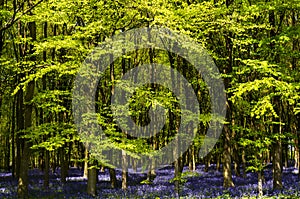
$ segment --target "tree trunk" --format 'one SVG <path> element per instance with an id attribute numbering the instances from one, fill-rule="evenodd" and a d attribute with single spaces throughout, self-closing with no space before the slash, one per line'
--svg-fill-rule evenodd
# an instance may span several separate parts
<path id="1" fill-rule="evenodd" d="M 45 163 L 44 178 L 44 188 L 46 188 L 46 190 L 49 186 L 49 175 L 50 167 L 50 163 L 49 159 L 50 159 L 49 151 L 47 150 L 45 150 Z"/>
<path id="2" fill-rule="evenodd" d="M 263 196 L 263 178 L 262 171 L 258 171 L 258 196 L 261 197 Z"/>
<path id="3" fill-rule="evenodd" d="M 295 163 L 294 164 L 294 168 L 298 169 L 299 161 L 299 142 L 297 134 L 297 128 L 295 124 L 292 124 L 292 131 L 295 136 L 294 141 L 295 150 L 294 151 L 294 159 Z"/>
<path id="4" fill-rule="evenodd" d="M 122 189 L 125 190 L 127 189 L 127 184 L 128 174 L 127 170 L 128 170 L 127 160 L 127 156 L 125 151 L 123 149 L 122 151 Z"/>
<path id="5" fill-rule="evenodd" d="M 24 94 L 23 89 L 21 89 L 18 91 L 17 98 L 16 114 L 17 118 L 17 132 L 23 130 L 24 130 Z M 20 137 L 22 136 L 19 132 L 16 136 L 16 163 L 15 167 L 16 177 L 18 178 L 20 177 L 21 157 L 22 149 L 24 145 L 23 142 L 24 142 Z M 19 21 L 18 24 L 18 36 L 23 38 L 25 37 L 24 32 L 23 30 L 22 32 L 23 27 L 21 21 Z M 22 57 L 24 56 L 24 48 L 22 44 L 19 44 L 19 56 Z M 25 76 L 22 72 L 17 78 L 17 82 L 19 83 L 19 81 Z"/>
<path id="6" fill-rule="evenodd" d="M 233 187 L 234 185 L 232 178 L 231 159 L 231 140 L 233 139 L 229 125 L 230 124 L 225 124 L 224 127 L 224 138 L 223 142 L 224 146 L 223 157 L 223 176 L 224 180 L 223 185 L 226 188 Z M 231 38 L 233 37 L 232 33 L 228 30 L 225 35 L 226 46 L 228 61 L 226 66 L 224 67 L 223 72 L 224 74 L 229 75 L 232 73 L 233 57 L 233 52 L 232 54 L 233 46 Z M 231 101 L 228 100 L 231 96 L 230 97 L 230 93 L 227 93 L 227 103 L 226 101 L 227 107 L 226 118 L 229 123 L 232 123 L 231 118 L 232 120 L 232 105 Z M 224 81 L 224 85 L 226 90 L 230 89 L 231 85 L 230 79 L 225 77 Z M 233 1 L 227 0 L 226 0 L 226 6 L 228 9 L 232 2 Z"/>
<path id="7" fill-rule="evenodd" d="M 273 159 L 272 157 L 273 163 L 273 189 L 276 190 L 281 190 L 282 188 L 282 145 L 281 140 L 280 138 L 276 138 L 274 143 L 273 144 Z M 276 26 L 275 19 L 275 14 L 273 9 L 269 13 L 269 22 L 271 27 L 270 34 L 270 39 L 274 39 L 276 35 L 275 24 Z M 274 119 L 275 122 L 281 122 L 280 116 L 281 117 L 282 116 L 281 112 L 281 108 L 280 97 L 276 96 L 275 95 L 273 103 L 274 105 L 274 109 L 279 117 L 279 121 L 275 118 Z M 276 46 L 274 42 L 270 42 L 271 57 L 272 61 L 277 62 L 278 62 L 278 58 L 277 54 L 275 54 L 274 50 Z M 273 127 L 273 133 L 277 135 L 281 134 L 281 124 L 274 124 Z"/>
<path id="8" fill-rule="evenodd" d="M 282 181 L 282 161 L 281 154 L 282 148 L 281 143 L 282 142 L 278 141 L 277 142 L 273 144 L 273 189 L 276 190 L 281 190 L 283 188 Z"/>
<path id="9" fill-rule="evenodd" d="M 211 157 L 210 152 L 209 155 L 208 153 L 204 159 L 205 165 L 205 170 L 204 168 L 205 172 L 208 172 L 210 165 L 210 161 Z"/>
<path id="10" fill-rule="evenodd" d="M 60 149 L 60 158 L 61 174 L 61 181 L 62 183 L 66 183 L 66 179 L 68 175 L 68 163 L 64 147 Z"/>
<path id="11" fill-rule="evenodd" d="M 16 103 L 16 96 L 14 96 L 14 99 L 12 105 L 12 118 L 11 127 L 12 125 L 11 130 L 11 138 L 12 136 L 11 140 L 12 144 L 11 142 L 12 148 L 12 168 L 11 173 L 12 171 L 12 176 L 14 179 L 15 175 L 15 127 L 16 123 L 15 121 L 16 117 L 15 119 Z"/>
<path id="12" fill-rule="evenodd" d="M 280 190 L 283 188 L 282 181 L 282 167 L 283 169 L 282 160 L 282 144 L 281 139 L 279 136 L 277 139 L 276 137 L 272 147 L 273 151 L 273 155 L 272 161 L 273 169 L 273 189 L 276 190 Z M 275 109 L 280 118 L 281 116 L 280 103 L 278 97 L 275 97 L 274 101 L 275 107 Z M 281 124 L 275 124 L 273 126 L 273 133 L 276 135 L 280 135 L 281 133 Z M 279 119 L 279 123 L 281 122 L 281 119 Z"/>
<path id="13" fill-rule="evenodd" d="M 110 178 L 111 186 L 112 188 L 116 188 L 117 184 L 117 180 L 116 176 L 115 169 L 111 168 L 109 168 Z"/>
<path id="14" fill-rule="evenodd" d="M 28 141 L 24 139 L 24 145 L 23 149 L 21 162 L 20 167 L 20 173 L 18 185 L 18 198 L 28 198 L 28 173 L 30 157 L 30 144 Z M 32 100 L 34 92 L 34 83 L 32 80 L 28 85 L 28 89 L 25 98 L 25 102 L 27 102 L 28 104 L 25 105 L 25 129 L 27 129 L 31 127 L 32 119 L 32 106 L 29 102 Z"/>
<path id="15" fill-rule="evenodd" d="M 179 157 L 179 146 L 178 142 L 179 142 L 178 138 L 176 138 L 176 143 L 173 154 L 174 158 L 178 157 L 176 160 L 175 159 L 174 168 L 175 170 L 174 175 L 175 179 L 174 182 L 175 186 L 175 190 L 178 195 L 176 196 L 179 196 L 181 190 L 180 189 L 180 184 L 182 172 L 181 162 L 182 160 L 181 155 L 179 158 L 178 155 Z M 174 127 L 176 128 L 176 132 L 178 132 L 178 127 Z"/>
<path id="16" fill-rule="evenodd" d="M 231 151 L 229 146 L 230 138 L 226 132 L 225 135 L 224 145 L 223 160 L 223 175 L 224 179 L 223 184 L 224 188 L 234 187 L 234 184 L 232 179 L 231 166 Z M 229 127 L 225 127 L 223 128 L 227 128 Z M 226 130 L 224 131 L 228 131 L 230 130 Z"/>
<path id="17" fill-rule="evenodd" d="M 30 157 L 30 144 L 28 140 L 24 139 L 24 144 L 21 162 L 20 169 L 20 173 L 18 185 L 18 198 L 28 198 L 28 173 Z M 28 83 L 27 90 L 25 97 L 25 101 L 24 122 L 24 128 L 27 129 L 32 126 L 32 104 L 30 103 L 33 98 L 34 93 L 35 83 L 36 82 L 32 81 Z M 29 32 L 30 36 L 34 42 L 36 39 L 36 26 L 35 22 L 29 22 L 28 29 L 29 27 Z M 32 57 L 29 59 L 32 61 L 36 60 L 34 56 L 32 56 L 34 52 L 33 47 L 35 46 L 31 45 L 30 44 L 29 53 Z"/>
<path id="18" fill-rule="evenodd" d="M 16 113 L 17 119 L 17 131 L 20 131 L 24 129 L 24 108 L 23 95 L 23 91 L 22 89 L 18 91 L 17 98 L 17 102 Z M 22 137 L 21 136 L 19 132 L 16 136 L 16 158 L 15 171 L 15 175 L 18 179 L 20 175 L 21 156 L 21 151 L 23 139 L 22 141 L 20 137 Z"/>
<path id="19" fill-rule="evenodd" d="M 85 145 L 84 154 L 84 172 L 83 177 L 86 178 L 88 177 L 88 152 L 89 154 L 88 149 L 88 145 Z"/>
<path id="20" fill-rule="evenodd" d="M 244 156 L 246 156 L 244 147 L 243 146 L 242 153 L 242 160 L 243 174 L 243 178 L 246 178 L 246 157 Z"/>
<path id="21" fill-rule="evenodd" d="M 239 177 L 241 176 L 240 168 L 239 155 L 237 149 L 237 147 L 234 151 L 234 157 L 233 155 L 234 159 L 234 167 L 235 175 Z"/>
<path id="22" fill-rule="evenodd" d="M 1 57 L 4 44 L 4 29 L 3 32 L 1 29 L 0 31 L 0 57 Z M 5 2 L 4 0 L 0 0 L 0 8 L 3 9 L 4 7 L 4 2 Z M 3 25 L 3 21 L 4 20 L 0 19 L 0 27 L 4 26 Z"/>
<path id="23" fill-rule="evenodd" d="M 217 154 L 216 160 L 217 158 L 216 162 L 217 160 L 216 165 L 216 171 L 220 171 L 220 168 L 221 156 L 220 154 Z"/>
<path id="24" fill-rule="evenodd" d="M 284 164 L 284 168 L 285 166 L 287 169 L 288 165 L 288 146 L 289 145 L 285 144 L 283 146 L 283 151 L 282 155 Z"/>
<path id="25" fill-rule="evenodd" d="M 6 147 L 5 154 L 5 166 L 4 164 L 6 171 L 8 171 L 10 170 L 10 151 L 11 153 L 10 148 L 10 136 L 8 133 L 5 137 L 5 149 Z M 0 106 L 1 108 L 1 103 Z"/>
<path id="26" fill-rule="evenodd" d="M 195 160 L 195 156 L 194 147 L 195 149 L 194 145 L 190 145 L 192 146 L 189 148 L 189 170 L 191 171 L 195 171 L 196 167 Z"/>
<path id="27" fill-rule="evenodd" d="M 96 190 L 97 179 L 98 175 L 97 177 L 97 172 L 96 168 L 92 167 L 93 168 L 88 169 L 88 176 L 87 189 L 87 193 L 92 196 L 95 197 L 97 193 Z"/>
<path id="28" fill-rule="evenodd" d="M 29 144 L 26 142 L 25 141 L 23 149 L 22 158 L 20 166 L 20 172 L 19 176 L 17 194 L 18 192 L 18 198 L 22 199 L 29 198 L 28 193 L 28 177 L 29 159 L 29 154 L 30 156 L 29 149 L 30 151 Z"/>

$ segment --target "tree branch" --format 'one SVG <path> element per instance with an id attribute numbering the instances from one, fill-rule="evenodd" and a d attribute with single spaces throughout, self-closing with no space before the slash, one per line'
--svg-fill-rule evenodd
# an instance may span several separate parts
<path id="1" fill-rule="evenodd" d="M 9 21 L 10 22 L 8 22 L 3 26 L 5 27 L 1 27 L 0 32 L 1 32 L 9 28 L 23 16 L 29 12 L 42 2 L 44 1 L 42 0 L 40 0 L 35 4 L 23 12 L 20 16 L 16 17 L 16 15 L 18 11 L 18 9 L 16 9 L 16 1 L 14 0 L 13 7 L 14 7 L 14 11 L 13 15 Z"/>

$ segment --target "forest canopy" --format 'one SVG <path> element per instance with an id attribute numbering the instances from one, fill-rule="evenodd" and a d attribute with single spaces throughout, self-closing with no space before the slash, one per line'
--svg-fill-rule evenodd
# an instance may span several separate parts
<path id="1" fill-rule="evenodd" d="M 39 167 L 44 173 L 44 186 L 49 187 L 49 171 L 60 167 L 61 182 L 66 182 L 69 167 L 77 167 L 84 168 L 84 176 L 88 178 L 88 193 L 96 196 L 96 171 L 100 168 L 109 168 L 112 187 L 116 187 L 115 166 L 101 155 L 103 150 L 117 149 L 121 152 L 118 157 L 109 157 L 121 164 L 122 176 L 122 188 L 127 189 L 128 165 L 136 171 L 140 154 L 148 155 L 157 152 L 175 139 L 182 122 L 198 121 L 196 131 L 187 125 L 186 130 L 192 132 L 193 139 L 187 150 L 180 153 L 180 142 L 175 142 L 171 158 L 167 159 L 174 167 L 174 186 L 179 187 L 182 177 L 183 166 L 188 166 L 191 171 L 195 170 L 197 164 L 216 164 L 217 170 L 222 169 L 224 188 L 234 187 L 233 173 L 238 176 L 245 176 L 248 171 L 258 173 L 258 185 L 262 184 L 264 171 L 271 162 L 273 170 L 273 190 L 280 190 L 284 188 L 282 181 L 283 167 L 288 167 L 291 161 L 293 166 L 299 170 L 300 95 L 299 42 L 300 22 L 300 0 L 294 0 L 154 0 L 150 1 L 134 0 L 67 0 L 63 1 L 51 0 L 16 0 L 8 1 L 0 0 L 0 169 L 11 172 L 18 181 L 18 197 L 28 199 L 28 170 Z M 109 139 L 104 142 L 97 142 L 97 150 L 89 151 L 89 145 L 95 141 L 95 136 L 85 140 L 79 135 L 85 132 L 79 130 L 74 121 L 73 92 L 75 80 L 83 64 L 98 46 L 121 34 L 131 30 L 154 27 L 167 28 L 175 33 L 185 35 L 204 49 L 220 72 L 224 88 L 226 108 L 225 120 L 211 116 L 212 106 L 211 87 L 188 60 L 176 53 L 156 48 L 143 48 L 124 53 L 118 58 L 110 57 L 108 65 L 96 87 L 94 101 L 95 115 L 82 115 L 82 122 L 98 124 Z M 136 88 L 121 79 L 126 73 L 139 66 L 148 64 L 150 68 L 148 75 L 155 74 L 154 63 L 163 64 L 177 71 L 178 75 L 172 72 L 165 80 L 178 80 L 180 75 L 187 79 L 194 92 L 198 107 L 199 117 L 184 111 L 180 105 L 180 96 L 186 96 L 187 102 L 192 98 L 185 89 L 181 89 L 180 95 L 176 96 L 172 90 L 161 85 L 152 83 Z M 137 138 L 122 131 L 114 116 L 111 101 L 119 90 L 118 85 L 132 95 L 128 102 L 128 112 L 133 121 L 140 126 L 145 126 L 152 121 L 158 126 L 159 122 L 148 113 L 154 110 L 159 111 L 165 122 L 159 132 L 150 131 L 147 138 L 142 136 Z M 213 125 L 222 125 L 222 133 L 212 150 L 208 150 L 206 157 L 200 157 L 199 152 L 207 131 Z M 153 181 L 157 162 L 151 160 L 146 167 L 149 182 Z M 187 110 L 194 108 L 193 104 L 186 103 Z M 258 186 L 258 194 L 263 195 L 262 186 Z M 176 44 L 164 43 L 174 49 Z M 115 107 L 117 111 L 123 107 Z M 180 120 L 188 115 L 188 119 Z"/>

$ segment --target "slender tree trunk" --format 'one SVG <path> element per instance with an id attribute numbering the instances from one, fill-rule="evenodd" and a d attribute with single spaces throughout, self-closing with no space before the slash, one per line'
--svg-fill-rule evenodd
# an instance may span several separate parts
<path id="1" fill-rule="evenodd" d="M 66 179 L 68 175 L 68 163 L 65 150 L 65 147 L 61 148 L 60 149 L 60 158 L 61 174 L 61 181 L 62 183 L 66 183 Z"/>
<path id="2" fill-rule="evenodd" d="M 17 193 L 18 191 L 18 198 L 20 198 L 24 199 L 25 198 L 29 198 L 28 193 L 28 183 L 29 185 L 28 178 L 29 158 L 30 153 L 29 150 L 30 150 L 29 145 L 26 141 L 23 148 L 22 158 L 20 166 L 20 171 L 18 183 L 18 188 Z"/>
<path id="3" fill-rule="evenodd" d="M 125 150 L 122 150 L 121 159 L 122 157 L 122 189 L 125 190 L 127 189 L 128 171 L 128 162 L 127 155 Z M 126 72 L 126 65 L 125 60 L 123 57 L 121 61 L 122 76 L 124 76 Z M 112 82 L 114 78 L 114 67 L 112 64 L 111 69 L 111 78 Z M 126 139 L 127 137 L 127 136 L 126 132 L 123 132 L 123 138 Z M 122 49 L 123 53 L 124 56 L 125 54 L 125 49 Z M 114 87 L 112 85 L 112 94 L 113 96 L 113 91 Z M 123 29 L 122 31 L 124 31 Z"/>
<path id="4" fill-rule="evenodd" d="M 181 164 L 182 159 L 181 156 L 179 157 L 179 142 L 178 138 L 176 138 L 176 142 L 173 154 L 175 159 L 177 157 L 178 157 L 175 161 L 174 164 L 174 168 L 175 170 L 174 174 L 175 180 L 174 182 L 175 186 L 175 190 L 178 195 L 179 195 L 181 190 L 180 191 L 181 175 L 182 175 Z M 176 121 L 177 120 L 173 121 L 173 125 L 175 122 L 175 127 L 177 133 L 178 131 L 178 126 L 176 125 Z M 172 119 L 174 119 L 173 117 Z"/>
<path id="5" fill-rule="evenodd" d="M 28 198 L 28 173 L 30 157 L 30 144 L 28 140 L 24 139 L 24 144 L 21 163 L 20 168 L 20 173 L 18 185 L 18 198 Z M 24 117 L 25 115 L 24 125 L 25 129 L 31 128 L 32 124 L 32 104 L 30 103 L 33 98 L 34 93 L 35 83 L 36 82 L 32 81 L 28 83 L 27 89 L 25 97 L 25 106 Z M 32 39 L 34 42 L 36 39 L 36 26 L 35 22 L 29 22 L 29 32 Z M 33 45 L 30 45 L 29 52 L 30 55 L 33 55 L 34 51 L 33 49 Z M 36 60 L 35 59 L 34 55 L 29 59 L 32 61 Z"/>
<path id="6" fill-rule="evenodd" d="M 44 187 L 46 190 L 49 186 L 49 181 L 50 163 L 50 153 L 46 148 L 44 151 L 44 171 Z M 48 119 L 44 119 L 44 110 L 42 109 L 39 111 L 41 112 L 40 115 L 41 124 L 45 122 L 49 122 Z M 44 34 L 44 38 L 47 38 L 48 24 L 46 21 L 44 24 L 43 30 Z M 42 79 L 42 86 L 44 92 L 46 89 L 46 77 L 45 75 Z M 47 55 L 46 51 L 43 51 L 43 61 L 46 62 L 47 60 Z M 46 141 L 48 137 L 48 136 L 46 134 L 45 139 Z"/>
<path id="7" fill-rule="evenodd" d="M 195 149 L 194 145 L 190 145 L 192 146 L 189 148 L 189 170 L 191 171 L 195 171 L 196 167 L 195 160 L 195 154 L 194 147 Z"/>
<path id="8" fill-rule="evenodd" d="M 281 190 L 282 188 L 282 145 L 281 140 L 280 138 L 276 138 L 272 148 L 273 148 L 273 159 L 272 157 L 273 163 L 273 189 L 277 190 Z M 274 39 L 276 35 L 275 26 L 276 25 L 275 20 L 275 14 L 273 9 L 269 13 L 269 22 L 271 27 L 270 34 L 270 39 Z M 274 109 L 280 118 L 281 116 L 280 99 L 277 95 L 274 98 Z M 276 47 L 274 42 L 270 42 L 271 57 L 272 61 L 277 62 L 278 60 L 278 56 L 274 51 L 275 47 Z M 273 127 L 273 133 L 277 135 L 281 134 L 281 124 L 274 124 Z M 278 120 L 280 121 L 276 121 L 277 119 L 273 120 L 281 123 L 281 119 Z"/>
<path id="9" fill-rule="evenodd" d="M 242 160 L 243 174 L 243 178 L 246 178 L 246 153 L 244 147 L 242 149 Z"/>
<path id="10" fill-rule="evenodd" d="M 246 167 L 247 169 L 246 164 L 246 153 L 244 145 L 241 150 L 242 150 L 241 153 L 242 153 L 241 156 L 242 163 L 243 173 L 243 178 L 246 178 Z M 243 121 L 243 127 L 246 128 L 247 120 L 246 116 Z M 241 136 L 242 138 L 244 135 L 244 131 L 242 131 Z"/>
<path id="11" fill-rule="evenodd" d="M 50 158 L 50 155 L 48 150 L 45 150 L 45 163 L 44 178 L 44 188 L 48 188 L 49 186 L 49 178 L 50 164 L 50 160 L 49 162 Z"/>
<path id="12" fill-rule="evenodd" d="M 221 161 L 222 155 L 218 153 L 216 156 L 216 171 L 220 171 L 221 163 Z"/>
<path id="13" fill-rule="evenodd" d="M 273 189 L 276 190 L 280 190 L 283 188 L 282 183 L 282 159 L 281 154 L 282 150 L 281 141 L 277 141 L 277 142 L 273 144 Z"/>
<path id="14" fill-rule="evenodd" d="M 211 157 L 210 156 L 212 155 L 209 154 L 208 153 L 204 159 L 205 165 L 205 170 L 204 168 L 205 172 L 208 172 L 210 165 L 210 161 Z"/>
<path id="15" fill-rule="evenodd" d="M 17 122 L 17 132 L 24 130 L 24 96 L 23 89 L 20 89 L 18 92 L 17 97 L 16 116 Z M 20 133 L 19 132 L 16 136 L 16 164 L 15 166 L 16 176 L 18 179 L 20 175 L 21 157 L 22 149 L 24 145 L 23 142 L 23 141 L 20 137 L 23 135 Z M 18 36 L 24 38 L 26 38 L 25 37 L 22 24 L 20 20 L 18 23 Z M 19 44 L 19 54 L 20 58 L 23 58 L 25 54 L 25 45 Z M 17 84 L 25 75 L 23 74 L 21 74 L 17 76 Z"/>
<path id="16" fill-rule="evenodd" d="M 283 146 L 282 158 L 283 156 L 284 167 L 286 167 L 287 169 L 288 165 L 288 146 L 289 145 L 285 144 Z"/>
<path id="17" fill-rule="evenodd" d="M 4 31 L 0 30 L 0 57 L 1 57 L 4 44 Z M 3 9 L 4 7 L 4 0 L 0 0 L 0 8 Z M 1 17 L 0 22 L 0 27 L 4 26 L 3 25 L 3 21 Z"/>
<path id="18" fill-rule="evenodd" d="M 258 171 L 258 196 L 261 197 L 263 196 L 263 178 L 262 171 Z"/>
<path id="19" fill-rule="evenodd" d="M 97 179 L 98 175 L 97 177 L 97 170 L 94 166 L 94 164 L 90 166 L 92 166 L 92 168 L 88 169 L 88 175 L 87 192 L 88 194 L 95 197 L 97 193 L 96 189 Z"/>
<path id="20" fill-rule="evenodd" d="M 292 131 L 295 136 L 294 141 L 295 150 L 294 151 L 294 159 L 295 163 L 294 164 L 294 168 L 297 168 L 298 170 L 299 160 L 299 142 L 297 134 L 297 129 L 295 125 L 296 124 L 292 124 Z"/>
<path id="21" fill-rule="evenodd" d="M 233 154 L 234 160 L 234 167 L 235 175 L 239 177 L 241 176 L 240 167 L 240 163 L 238 151 L 237 146 L 234 147 L 235 149 L 233 153 L 234 155 Z"/>
<path id="22" fill-rule="evenodd" d="M 226 188 L 235 186 L 234 185 L 232 178 L 232 174 L 231 163 L 232 163 L 231 156 L 231 140 L 233 139 L 230 128 L 228 124 L 224 124 L 224 138 L 223 142 L 224 146 L 223 157 L 223 176 L 224 180 L 223 185 Z M 233 58 L 233 54 L 232 52 L 233 46 L 231 38 L 232 38 L 232 33 L 229 31 L 225 34 L 226 48 L 228 55 L 228 61 L 227 66 L 224 67 L 223 72 L 224 74 L 228 75 L 232 73 Z M 231 95 L 227 94 L 227 108 L 226 117 L 227 121 L 231 123 L 232 115 L 232 103 L 228 99 Z M 224 84 L 225 88 L 228 92 L 228 90 L 231 86 L 230 79 L 226 78 L 225 77 Z M 231 0 L 226 0 L 226 7 L 229 8 L 229 7 L 232 2 Z"/>
<path id="23" fill-rule="evenodd" d="M 297 121 L 298 121 L 294 115 L 292 122 L 292 131 L 295 136 L 294 141 L 295 150 L 294 155 L 295 164 L 294 167 L 298 169 L 300 176 L 300 170 L 299 172 L 300 164 L 299 162 L 300 158 L 299 140 L 299 136 L 297 134 Z M 296 54 L 299 50 L 299 43 L 297 38 L 293 38 L 292 47 L 293 53 Z M 294 27 L 298 24 L 297 23 L 296 11 L 292 11 L 292 27 Z M 297 67 L 297 58 L 294 56 L 292 59 L 292 70 L 295 70 Z"/>
<path id="24" fill-rule="evenodd" d="M 84 170 L 83 177 L 86 178 L 88 177 L 88 153 L 89 155 L 88 149 L 88 145 L 85 145 L 84 154 Z"/>
<path id="25" fill-rule="evenodd" d="M 17 95 L 17 105 L 16 109 L 17 117 L 17 131 L 23 130 L 24 128 L 24 111 L 23 94 L 23 89 L 19 90 L 19 91 Z M 16 177 L 19 178 L 20 174 L 21 156 L 22 141 L 20 138 L 20 134 L 17 134 L 16 137 L 16 156 L 15 173 Z"/>
<path id="26" fill-rule="evenodd" d="M 10 140 L 10 134 L 7 134 L 5 137 L 5 149 L 6 147 L 5 154 L 5 166 L 4 164 L 6 171 L 8 171 L 10 170 L 10 151 L 11 153 L 10 147 L 11 149 Z M 0 106 L 1 108 L 1 103 Z"/>
<path id="27" fill-rule="evenodd" d="M 18 185 L 18 198 L 28 198 L 28 173 L 30 158 L 30 143 L 26 140 L 24 140 L 24 145 L 23 149 L 21 162 L 20 167 L 20 173 Z M 26 104 L 25 107 L 25 129 L 27 129 L 31 127 L 32 117 L 32 105 L 30 104 Z M 32 100 L 34 91 L 34 83 L 32 80 L 28 85 L 28 89 L 26 94 L 25 97 L 25 102 L 29 103 Z"/>
<path id="28" fill-rule="evenodd" d="M 122 189 L 125 190 L 127 189 L 127 185 L 128 173 L 127 156 L 125 151 L 123 149 L 122 152 Z"/>
<path id="29" fill-rule="evenodd" d="M 178 159 L 177 159 L 174 164 L 175 171 L 174 174 L 175 179 L 174 181 L 176 193 L 179 194 L 180 190 L 180 181 L 181 175 L 180 171 L 179 166 L 180 163 Z"/>
<path id="30" fill-rule="evenodd" d="M 280 137 L 276 138 L 275 137 L 275 142 L 274 142 L 272 147 L 273 151 L 272 166 L 273 164 L 273 189 L 276 190 L 280 190 L 283 188 L 282 181 L 282 143 Z M 273 127 L 273 133 L 277 135 L 280 135 L 281 133 L 281 124 L 274 124 Z M 274 102 L 275 106 L 275 110 L 276 109 L 279 116 L 280 117 L 281 117 L 280 104 L 279 100 L 276 96 Z M 281 119 L 278 121 L 281 122 Z"/>
<path id="31" fill-rule="evenodd" d="M 11 137 L 12 147 L 12 172 L 11 170 L 13 178 L 15 177 L 15 129 L 16 121 L 15 123 L 16 118 L 15 120 L 16 103 L 16 97 L 15 95 L 13 100 L 12 107 L 12 118 L 11 127 L 12 125 L 11 130 L 11 135 L 12 139 Z"/>
<path id="32" fill-rule="evenodd" d="M 232 181 L 231 158 L 231 150 L 229 145 L 230 139 L 229 135 L 226 132 L 225 135 L 224 145 L 223 160 L 223 174 L 224 180 L 223 185 L 225 188 L 232 187 L 234 186 L 233 179 Z M 228 128 L 226 125 L 224 128 Z M 228 131 L 230 130 L 226 130 L 224 131 Z"/>
<path id="33" fill-rule="evenodd" d="M 133 171 L 136 172 L 137 172 L 137 160 L 133 158 L 132 159 L 131 163 L 132 162 Z"/>
<path id="34" fill-rule="evenodd" d="M 111 168 L 109 168 L 110 178 L 111 186 L 112 188 L 116 188 L 117 184 L 117 181 L 115 169 Z"/>
<path id="35" fill-rule="evenodd" d="M 110 78 L 111 84 L 110 88 L 111 92 L 109 98 L 110 98 L 109 101 L 111 101 L 111 98 L 114 94 L 114 86 L 115 74 L 114 70 L 115 70 L 114 68 L 113 55 L 110 55 Z M 116 173 L 114 168 L 109 168 L 110 178 L 111 186 L 112 188 L 116 188 L 117 186 L 117 182 Z"/>

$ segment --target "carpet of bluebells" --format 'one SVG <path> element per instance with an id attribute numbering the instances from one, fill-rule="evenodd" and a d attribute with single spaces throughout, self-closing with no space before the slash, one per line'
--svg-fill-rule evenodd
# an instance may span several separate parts
<path id="1" fill-rule="evenodd" d="M 97 185 L 97 198 L 186 198 L 256 198 L 257 194 L 257 174 L 248 172 L 246 178 L 233 176 L 235 187 L 225 190 L 222 186 L 223 178 L 221 172 L 215 170 L 213 165 L 210 167 L 208 172 L 204 172 L 204 165 L 198 165 L 194 173 L 188 172 L 188 168 L 184 167 L 183 180 L 180 187 L 180 192 L 176 191 L 173 181 L 174 175 L 174 168 L 170 166 L 160 169 L 156 171 L 157 175 L 152 184 L 144 183 L 146 178 L 146 174 L 129 173 L 128 190 L 124 191 L 121 188 L 121 171 L 117 171 L 118 188 L 112 189 L 110 186 L 109 170 L 105 170 L 98 175 L 99 182 Z M 82 178 L 82 171 L 73 167 L 69 171 L 69 176 L 66 183 L 62 184 L 59 177 L 59 171 L 51 175 L 49 189 L 43 189 L 43 173 L 39 170 L 30 170 L 29 176 L 30 184 L 29 188 L 30 192 L 30 198 L 93 198 L 86 194 L 87 180 Z M 284 189 L 280 192 L 276 191 L 272 191 L 272 170 L 270 165 L 264 172 L 265 178 L 265 182 L 263 186 L 264 194 L 264 198 L 300 198 L 300 179 L 296 171 L 292 167 L 283 169 L 283 181 Z M 12 178 L 10 173 L 0 172 L 0 198 L 16 198 L 17 180 Z"/>

